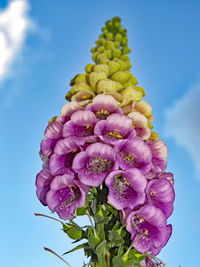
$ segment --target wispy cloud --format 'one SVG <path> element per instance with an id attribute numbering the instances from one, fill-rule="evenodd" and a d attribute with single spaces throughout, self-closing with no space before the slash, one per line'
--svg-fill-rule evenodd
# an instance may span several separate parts
<path id="1" fill-rule="evenodd" d="M 28 16 L 29 6 L 28 2 L 25 0 L 14 0 L 9 3 L 7 7 L 0 11 L 0 81 L 2 80 L 10 74 L 10 68 L 13 63 L 17 57 L 23 46 L 26 35 L 28 29 L 31 25 L 31 22 Z"/>
<path id="2" fill-rule="evenodd" d="M 166 124 L 165 131 L 168 136 L 174 138 L 177 144 L 185 147 L 193 160 L 197 178 L 200 178 L 200 79 L 198 79 L 196 83 L 192 86 L 189 89 L 181 98 L 177 99 L 173 105 L 166 110 Z"/>

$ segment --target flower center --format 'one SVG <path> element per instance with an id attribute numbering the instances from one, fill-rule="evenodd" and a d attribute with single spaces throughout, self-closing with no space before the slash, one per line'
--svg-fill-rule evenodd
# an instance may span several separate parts
<path id="1" fill-rule="evenodd" d="M 100 119 L 104 120 L 108 117 L 109 113 L 107 110 L 102 109 L 102 110 L 96 112 L 96 116 L 99 120 Z"/>
<path id="2" fill-rule="evenodd" d="M 117 139 L 123 139 L 123 136 L 118 133 L 120 132 L 117 131 L 113 131 L 115 132 L 108 132 L 108 137 L 113 137 Z"/>
<path id="3" fill-rule="evenodd" d="M 124 199 L 126 195 L 127 192 L 126 192 L 130 185 L 126 178 L 119 174 L 120 175 L 115 176 L 115 177 L 112 184 L 117 194 L 117 197 L 122 198 Z"/>
<path id="4" fill-rule="evenodd" d="M 134 229 L 137 233 L 138 234 L 142 235 L 142 234 L 144 235 L 140 238 L 147 240 L 148 240 L 148 236 L 149 232 L 147 228 L 146 230 L 145 224 L 147 227 L 146 223 L 145 219 L 144 219 L 138 215 L 137 215 L 133 217 L 132 221 L 132 225 Z"/>
<path id="5" fill-rule="evenodd" d="M 60 209 L 62 209 L 68 207 L 74 203 L 74 202 L 80 198 L 80 190 L 78 186 L 74 185 L 70 185 L 63 189 L 61 189 L 59 193 L 63 195 L 63 190 L 66 198 L 67 195 L 68 198 L 62 202 L 61 206 L 60 204 Z M 61 198 L 63 197 L 60 198 L 61 200 L 65 197 Z"/>
<path id="6" fill-rule="evenodd" d="M 83 136 L 86 136 L 84 137 L 89 136 L 94 134 L 94 127 L 92 125 L 88 125 L 83 128 L 85 128 L 84 131 Z"/>
<path id="7" fill-rule="evenodd" d="M 113 163 L 111 160 L 100 158 L 102 157 L 95 157 L 90 159 L 87 165 L 87 169 L 92 173 L 104 173 L 108 171 L 112 167 Z"/>
<path id="8" fill-rule="evenodd" d="M 132 154 L 127 154 L 126 152 L 122 151 L 120 154 L 121 156 L 124 160 L 125 161 L 130 165 L 132 166 L 134 163 L 134 156 L 130 155 Z"/>

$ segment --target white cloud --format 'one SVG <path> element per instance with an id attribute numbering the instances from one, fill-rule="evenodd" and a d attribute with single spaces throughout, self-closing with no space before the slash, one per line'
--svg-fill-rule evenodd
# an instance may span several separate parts
<path id="1" fill-rule="evenodd" d="M 174 138 L 177 144 L 185 147 L 193 160 L 197 178 L 200 178 L 200 78 L 181 98 L 177 99 L 175 103 L 170 107 L 166 111 L 166 124 L 165 131 L 168 136 Z"/>
<path id="2" fill-rule="evenodd" d="M 31 23 L 28 17 L 29 5 L 26 0 L 12 0 L 4 10 L 0 10 L 0 80 L 4 79 L 9 73 L 11 65 L 15 60 L 21 49 L 23 45 L 27 31 Z"/>

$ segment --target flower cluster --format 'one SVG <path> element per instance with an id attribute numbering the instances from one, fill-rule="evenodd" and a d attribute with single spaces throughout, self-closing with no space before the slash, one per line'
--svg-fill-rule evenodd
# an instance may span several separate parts
<path id="1" fill-rule="evenodd" d="M 172 174 L 163 172 L 166 167 L 167 148 L 163 141 L 157 140 L 144 142 L 133 126 L 135 122 L 132 112 L 126 116 L 113 97 L 109 95 L 100 94 L 94 98 L 92 103 L 88 104 L 84 109 L 76 102 L 67 103 L 63 106 L 61 115 L 48 125 L 45 131 L 45 137 L 41 143 L 41 157 L 44 163 L 43 168 L 37 176 L 36 182 L 37 190 L 37 195 L 43 205 L 47 205 L 51 211 L 57 212 L 60 218 L 65 219 L 73 219 L 76 208 L 85 206 L 85 198 L 91 187 L 97 187 L 105 183 L 108 189 L 107 203 L 111 205 L 116 209 L 121 211 L 121 216 L 122 222 L 126 224 L 127 231 L 131 233 L 131 238 L 132 242 L 138 239 L 134 246 L 140 253 L 150 252 L 156 256 L 161 249 L 165 245 L 171 234 L 171 225 L 167 225 L 166 221 L 173 211 L 174 192 L 173 185 L 173 178 Z M 137 238 L 141 235 L 144 235 L 139 239 Z"/>
<path id="2" fill-rule="evenodd" d="M 126 30 L 121 27 L 120 19 L 116 17 L 106 23 L 106 27 L 103 27 L 95 46 L 91 50 L 94 63 L 85 66 L 85 73 L 77 74 L 71 81 L 71 88 L 65 97 L 69 102 L 62 107 L 60 115 L 51 119 L 44 133 L 45 137 L 41 143 L 40 155 L 43 162 L 42 170 L 37 174 L 36 181 L 37 195 L 42 204 L 49 207 L 52 212 L 56 212 L 62 220 L 73 219 L 80 210 L 86 209 L 83 215 L 90 211 L 94 220 L 94 228 L 88 226 L 86 231 L 71 224 L 65 227 L 74 227 L 74 232 L 78 231 L 75 239 L 80 240 L 84 238 L 88 239 L 88 243 L 83 245 L 86 255 L 91 257 L 90 266 L 99 267 L 106 267 L 108 262 L 112 262 L 111 266 L 119 267 L 124 266 L 159 266 L 151 257 L 156 256 L 169 240 L 172 232 L 172 226 L 166 222 L 173 211 L 173 204 L 175 196 L 173 174 L 165 171 L 167 164 L 166 160 L 168 152 L 167 146 L 152 129 L 152 123 L 154 119 L 151 106 L 145 101 L 141 100 L 145 93 L 144 89 L 138 85 L 138 80 L 130 73 L 131 64 L 127 54 L 131 51 L 128 45 Z M 148 253 L 149 257 L 138 259 L 138 251 L 142 254 Z M 68 232 L 68 228 L 63 230 L 71 237 Z M 107 256 L 112 252 L 111 258 Z"/>

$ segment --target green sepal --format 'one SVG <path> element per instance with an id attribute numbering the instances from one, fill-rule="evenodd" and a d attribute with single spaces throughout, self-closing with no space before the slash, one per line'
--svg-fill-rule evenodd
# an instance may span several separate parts
<path id="1" fill-rule="evenodd" d="M 80 245 L 79 245 L 72 249 L 64 253 L 63 255 L 65 255 L 80 249 L 85 248 L 83 249 L 88 248 L 89 248 L 88 243 L 84 243 Z"/>
<path id="2" fill-rule="evenodd" d="M 84 237 L 85 237 L 84 231 L 77 225 L 67 224 L 63 224 L 63 230 L 70 238 L 74 240 L 79 239 L 79 240 L 83 238 Z"/>

